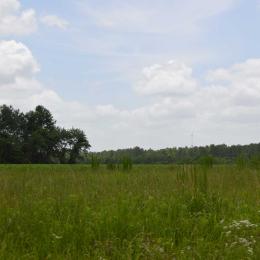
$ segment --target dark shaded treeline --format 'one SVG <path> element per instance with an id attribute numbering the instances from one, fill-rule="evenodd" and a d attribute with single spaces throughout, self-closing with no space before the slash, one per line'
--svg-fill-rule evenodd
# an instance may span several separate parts
<path id="1" fill-rule="evenodd" d="M 56 126 L 56 122 L 50 112 L 42 106 L 37 106 L 35 110 L 27 113 L 23 113 L 11 106 L 2 105 L 4 106 L 0 106 L 0 163 L 76 163 L 80 158 L 80 154 L 86 151 L 90 146 L 85 134 L 82 130 L 73 128 L 69 130 Z"/>
<path id="2" fill-rule="evenodd" d="M 190 147 L 178 148 L 169 148 L 158 150 L 153 150 L 151 149 L 147 150 L 137 147 L 129 149 L 123 149 L 115 151 L 106 151 L 94 153 L 89 154 L 86 160 L 89 161 L 93 155 L 97 157 L 103 163 L 118 163 L 124 158 L 129 157 L 135 164 L 148 163 L 175 163 L 179 164 L 188 163 L 200 163 L 203 158 L 210 156 L 214 158 L 214 163 L 234 163 L 238 158 L 242 157 L 246 159 L 254 159 L 260 158 L 260 143 L 256 144 L 242 145 L 236 145 L 228 146 L 224 144 L 220 145 L 212 145 L 201 147 L 196 147 L 188 148 Z"/>

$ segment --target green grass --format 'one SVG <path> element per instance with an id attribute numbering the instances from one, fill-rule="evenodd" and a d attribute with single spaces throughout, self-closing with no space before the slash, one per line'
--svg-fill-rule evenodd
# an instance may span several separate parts
<path id="1" fill-rule="evenodd" d="M 87 166 L 49 165 L 14 166 L 2 165 L 0 169 L 0 259 L 190 259 L 260 259 L 260 171 L 245 168 L 241 169 L 234 166 L 216 166 L 212 168 L 185 166 L 135 166 L 131 172 L 112 171 L 104 167 L 94 170 Z"/>

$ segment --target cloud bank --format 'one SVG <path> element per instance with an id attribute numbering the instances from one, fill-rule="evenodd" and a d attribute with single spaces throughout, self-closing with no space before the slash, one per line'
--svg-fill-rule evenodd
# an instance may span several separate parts
<path id="1" fill-rule="evenodd" d="M 191 66 L 175 60 L 149 66 L 142 70 L 138 81 L 133 83 L 133 91 L 147 98 L 147 104 L 133 109 L 124 109 L 115 107 L 111 104 L 91 106 L 77 102 L 63 100 L 56 92 L 43 85 L 37 78 L 40 66 L 27 46 L 19 42 L 13 41 L 0 41 L 0 104 L 10 104 L 25 110 L 30 110 L 40 103 L 50 109 L 61 124 L 67 127 L 80 127 L 85 129 L 95 150 L 133 146 L 137 145 L 156 148 L 171 146 L 190 145 L 189 137 L 191 132 L 195 131 L 197 140 L 200 144 L 215 143 L 247 143 L 257 139 L 259 135 L 260 125 L 259 121 L 260 113 L 260 59 L 250 59 L 226 68 L 220 68 L 208 72 L 202 80 L 194 77 Z"/>
<path id="2" fill-rule="evenodd" d="M 34 10 L 32 9 L 23 10 L 19 1 L 15 0 L 1 0 L 0 3 L 0 35 L 26 35 L 36 31 L 37 27 L 37 20 L 36 15 Z"/>
<path id="3" fill-rule="evenodd" d="M 34 9 L 23 9 L 20 1 L 16 0 L 0 0 L 0 36 L 12 36 L 16 35 L 17 36 L 28 35 L 34 33 L 38 28 L 38 20 L 44 25 L 51 27 L 55 27 L 59 29 L 64 30 L 69 27 L 69 22 L 62 18 L 56 15 L 47 15 L 40 17 L 38 17 Z"/>

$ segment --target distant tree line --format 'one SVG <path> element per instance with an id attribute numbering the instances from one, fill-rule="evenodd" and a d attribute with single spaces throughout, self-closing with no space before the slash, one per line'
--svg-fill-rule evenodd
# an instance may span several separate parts
<path id="1" fill-rule="evenodd" d="M 88 161 L 90 156 L 94 155 L 99 159 L 101 163 L 119 163 L 122 159 L 127 157 L 131 159 L 133 163 L 138 164 L 154 163 L 163 164 L 173 163 L 176 164 L 186 164 L 201 163 L 204 159 L 204 161 L 209 159 L 209 157 L 213 158 L 214 163 L 235 163 L 238 157 L 239 158 L 259 160 L 260 158 L 260 143 L 256 144 L 242 145 L 236 145 L 228 146 L 224 144 L 218 145 L 214 145 L 193 147 L 175 148 L 169 148 L 158 150 L 154 150 L 150 149 L 146 150 L 139 147 L 128 149 L 122 149 L 114 151 L 107 151 L 92 153 L 87 156 L 85 160 Z"/>
<path id="2" fill-rule="evenodd" d="M 75 163 L 80 160 L 81 154 L 89 149 L 90 145 L 86 136 L 82 130 L 73 128 L 69 130 L 56 126 L 56 122 L 50 112 L 42 106 L 37 106 L 35 110 L 23 113 L 11 106 L 3 105 L 0 108 L 0 163 Z"/>

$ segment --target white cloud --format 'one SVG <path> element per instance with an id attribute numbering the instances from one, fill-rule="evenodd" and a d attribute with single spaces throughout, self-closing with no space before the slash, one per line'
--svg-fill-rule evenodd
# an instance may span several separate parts
<path id="1" fill-rule="evenodd" d="M 68 28 L 69 22 L 55 15 L 48 15 L 38 18 L 34 9 L 29 9 L 23 10 L 20 1 L 16 0 L 0 0 L 0 35 L 27 35 L 32 33 L 37 30 L 37 26 L 38 20 L 47 26 L 54 27 L 64 30 Z"/>
<path id="2" fill-rule="evenodd" d="M 190 133 L 195 130 L 199 144 L 228 142 L 229 143 L 245 143 L 258 141 L 260 128 L 259 118 L 260 114 L 260 63 L 260 59 L 253 59 L 234 65 L 229 68 L 222 68 L 212 71 L 207 75 L 208 83 L 204 86 L 192 76 L 192 69 L 186 65 L 176 61 L 149 67 L 144 70 L 143 78 L 138 85 L 140 93 L 152 95 L 150 99 L 151 103 L 132 109 L 120 109 L 110 104 L 91 107 L 87 105 L 62 99 L 56 92 L 44 86 L 34 77 L 39 69 L 37 62 L 28 48 L 21 43 L 13 41 L 0 41 L 0 104 L 11 104 L 25 111 L 33 108 L 40 103 L 52 111 L 59 124 L 68 127 L 79 127 L 85 130 L 94 149 L 127 147 L 137 145 L 156 148 L 170 146 L 190 145 Z"/>
<path id="3" fill-rule="evenodd" d="M 136 87 L 136 91 L 141 94 L 151 95 L 158 94 L 167 95 L 172 94 L 177 96 L 182 95 L 186 95 L 196 91 L 197 87 L 196 80 L 192 76 L 192 69 L 184 64 L 174 61 L 169 61 L 167 64 L 161 65 L 156 64 L 152 66 L 143 69 L 143 76 L 139 83 L 138 83 Z"/>
<path id="4" fill-rule="evenodd" d="M 20 2 L 16 0 L 1 0 L 0 3 L 0 35 L 20 35 L 29 34 L 33 32 L 37 29 L 37 22 L 35 13 L 34 9 L 22 10 Z"/>
<path id="5" fill-rule="evenodd" d="M 232 104 L 238 106 L 246 107 L 247 106 L 255 106 L 260 105 L 260 59 L 250 59 L 242 63 L 236 64 L 232 66 L 228 69 L 218 69 L 214 71 L 209 72 L 208 79 L 212 82 L 216 84 L 221 84 L 222 87 L 226 88 L 227 94 L 230 100 L 232 98 Z"/>
<path id="6" fill-rule="evenodd" d="M 84 129 L 88 129 L 87 125 L 91 123 L 96 110 L 92 109 L 91 111 L 88 107 L 77 102 L 65 101 L 54 91 L 46 87 L 36 79 L 35 75 L 40 70 L 37 62 L 28 48 L 24 44 L 14 41 L 0 41 L 0 104 L 12 105 L 24 111 L 27 111 L 35 108 L 38 104 L 43 105 L 52 111 L 61 124 L 68 127 L 76 126 L 84 126 Z"/>
<path id="7" fill-rule="evenodd" d="M 166 81 L 154 80 L 151 89 L 144 94 L 154 94 L 151 104 L 131 110 L 122 112 L 110 108 L 109 111 L 113 111 L 114 122 L 110 118 L 109 125 L 117 125 L 116 129 L 111 130 L 111 136 L 116 136 L 116 145 L 121 146 L 142 145 L 146 147 L 161 147 L 179 145 L 190 145 L 190 140 L 189 135 L 195 128 L 196 138 L 199 138 L 199 144 L 218 143 L 244 143 L 257 142 L 259 137 L 260 125 L 259 121 L 260 113 L 260 76 L 259 72 L 260 58 L 243 62 L 224 69 L 217 69 L 210 72 L 211 80 L 207 85 L 203 85 L 197 80 L 196 89 L 185 92 L 187 95 L 182 95 L 176 94 L 175 88 L 178 88 L 178 83 L 174 84 L 170 92 L 168 87 L 172 85 Z M 176 70 L 171 68 L 169 72 L 169 64 L 159 64 L 150 68 L 147 73 L 147 80 L 143 79 L 144 90 L 152 78 L 173 72 L 174 75 Z M 179 73 L 186 79 L 192 80 L 191 73 Z M 181 87 L 183 81 L 178 81 Z M 185 64 L 183 67 L 189 68 Z M 139 82 L 139 88 L 142 88 Z M 167 77 L 170 82 L 171 78 Z M 114 147 L 112 143 L 109 144 Z"/>
<path id="8" fill-rule="evenodd" d="M 7 83 L 11 83 L 15 81 L 17 77 L 26 77 L 31 76 L 39 70 L 38 64 L 33 57 L 31 52 L 26 46 L 21 43 L 18 43 L 14 41 L 0 41 L 0 84 Z"/>
<path id="9" fill-rule="evenodd" d="M 197 0 L 187 0 L 181 1 L 175 0 L 149 1 L 145 0 L 141 1 L 135 0 L 127 3 L 119 0 L 113 0 L 106 3 L 99 4 L 91 1 L 81 0 L 80 8 L 84 11 L 87 17 L 90 21 L 98 26 L 110 29 L 126 31 L 151 32 L 163 33 L 168 32 L 182 34 L 197 32 L 201 26 L 201 22 L 210 17 L 218 15 L 232 8 L 240 0 L 221 0 L 217 1 Z"/>
<path id="10" fill-rule="evenodd" d="M 42 23 L 50 27 L 56 27 L 63 30 L 67 29 L 69 25 L 69 22 L 64 19 L 61 18 L 55 15 L 47 15 L 45 16 L 44 16 L 40 19 Z"/>
<path id="11" fill-rule="evenodd" d="M 77 103 L 70 102 L 66 102 L 54 91 L 43 86 L 35 77 L 36 73 L 39 72 L 39 66 L 28 47 L 21 43 L 14 41 L 0 41 L 0 104 L 4 103 L 16 105 L 25 110 L 30 109 L 39 104 L 45 105 L 57 111 L 61 108 L 66 109 L 72 106 L 78 109 Z"/>

